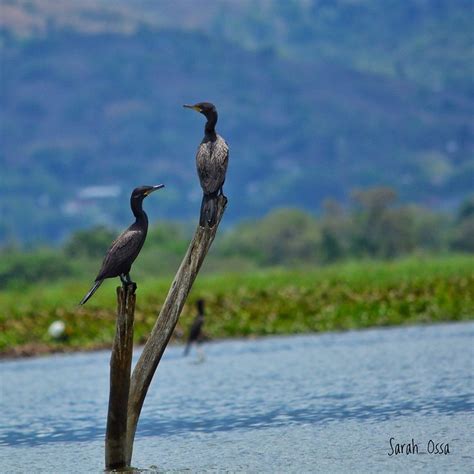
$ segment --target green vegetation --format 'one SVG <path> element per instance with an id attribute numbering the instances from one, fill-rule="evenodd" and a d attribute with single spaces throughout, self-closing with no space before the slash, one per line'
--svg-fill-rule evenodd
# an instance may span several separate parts
<path id="1" fill-rule="evenodd" d="M 435 213 L 414 205 L 397 205 L 395 193 L 389 187 L 355 191 L 352 205 L 346 208 L 334 201 L 326 203 L 324 214 L 320 218 L 296 209 L 278 209 L 259 220 L 245 222 L 220 233 L 206 261 L 178 329 L 178 334 L 188 327 L 194 310 L 193 303 L 198 297 L 205 297 L 209 305 L 208 335 L 213 338 L 345 329 L 384 325 L 464 319 L 474 317 L 474 258 L 472 244 L 474 240 L 474 199 L 466 199 L 455 216 Z M 102 227 L 73 233 L 60 248 L 39 248 L 26 251 L 7 246 L 0 251 L 0 285 L 4 290 L 0 295 L 0 353 L 35 352 L 39 350 L 86 348 L 108 345 L 113 337 L 115 311 L 114 288 L 119 281 L 107 281 L 85 308 L 77 308 L 77 303 L 88 289 L 98 270 L 102 256 L 116 233 Z M 150 230 L 146 243 L 132 271 L 132 276 L 139 284 L 137 311 L 136 342 L 143 342 L 148 334 L 189 241 L 191 229 L 180 223 L 158 222 Z M 53 342 L 47 334 L 47 327 L 56 319 L 66 321 L 69 337 L 64 342 Z"/>
<path id="2" fill-rule="evenodd" d="M 199 276 L 174 335 L 180 335 L 188 328 L 194 315 L 194 302 L 199 298 L 205 298 L 208 308 L 206 333 L 212 338 L 300 333 L 319 331 L 356 329 L 365 327 L 466 320 L 474 318 L 474 256 L 460 255 L 432 258 L 413 257 L 391 262 L 360 261 L 334 265 L 323 268 L 306 267 L 292 270 L 274 269 L 241 273 Z M 69 281 L 61 283 L 48 284 L 44 283 L 0 294 L 0 353 L 8 354 L 55 350 L 80 349 L 109 346 L 113 338 L 115 313 L 114 281 L 107 281 L 86 307 L 79 309 L 76 305 L 86 289 L 84 282 Z M 138 289 L 135 339 L 138 344 L 144 342 L 155 320 L 156 314 L 165 297 L 171 278 L 147 279 Z M 66 323 L 68 339 L 62 342 L 54 342 L 47 334 L 47 327 L 58 318 Z"/>
<path id="3" fill-rule="evenodd" d="M 227 230 L 221 229 L 203 269 L 205 273 L 248 271 L 278 266 L 321 265 L 356 259 L 391 259 L 414 254 L 432 255 L 453 252 L 473 252 L 474 232 L 474 198 L 466 199 L 454 216 L 434 212 L 415 205 L 397 203 L 394 191 L 389 188 L 379 187 L 354 191 L 351 206 L 345 207 L 335 201 L 326 201 L 324 213 L 319 217 L 294 209 L 277 209 L 261 219 L 245 221 Z M 79 231 L 71 235 L 60 248 L 34 248 L 27 251 L 12 247 L 0 248 L 0 287 L 8 289 L 20 288 L 42 281 L 58 281 L 67 278 L 90 282 L 97 273 L 102 257 L 117 233 L 103 227 Z M 144 247 L 131 273 L 137 281 L 174 274 L 188 245 L 192 227 L 175 222 L 161 221 L 154 224 L 150 230 Z"/>

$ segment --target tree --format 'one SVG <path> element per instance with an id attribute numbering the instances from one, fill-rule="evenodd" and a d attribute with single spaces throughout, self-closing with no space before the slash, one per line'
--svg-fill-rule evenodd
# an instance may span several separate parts
<path id="1" fill-rule="evenodd" d="M 397 196 L 395 191 L 391 188 L 387 187 L 375 187 L 367 190 L 355 190 L 352 194 L 352 198 L 356 206 L 354 213 L 354 218 L 355 230 L 353 242 L 353 249 L 356 254 L 361 255 L 379 256 L 383 253 L 380 248 L 385 244 L 380 244 L 386 234 L 386 228 L 387 220 L 386 215 L 387 211 L 395 201 Z"/>
<path id="2" fill-rule="evenodd" d="M 470 196 L 464 200 L 459 209 L 458 214 L 458 221 L 462 221 L 466 219 L 470 218 L 474 216 L 474 195 Z"/>
<path id="3" fill-rule="evenodd" d="M 64 246 L 64 251 L 68 256 L 75 257 L 84 257 L 97 258 L 102 257 L 112 241 L 116 238 L 116 233 L 103 226 L 99 226 L 91 229 L 78 231 L 72 234 Z"/>
<path id="4" fill-rule="evenodd" d="M 451 242 L 451 248 L 457 251 L 470 252 L 474 252 L 474 216 L 470 216 L 463 219 L 457 226 L 454 231 L 454 235 Z"/>
<path id="5" fill-rule="evenodd" d="M 323 204 L 324 212 L 320 224 L 321 235 L 320 252 L 321 258 L 323 262 L 327 263 L 342 259 L 348 255 L 350 248 L 351 236 L 353 232 L 353 225 L 351 217 L 336 200 L 326 200 Z"/>
<path id="6" fill-rule="evenodd" d="M 261 264 L 270 265 L 277 265 L 286 263 L 307 262 L 313 261 L 317 258 L 320 239 L 320 232 L 315 218 L 301 210 L 291 209 L 280 209 L 270 213 L 258 222 L 249 222 L 239 225 L 225 237 L 220 249 L 221 255 L 232 256 L 245 256 L 255 259 Z"/>

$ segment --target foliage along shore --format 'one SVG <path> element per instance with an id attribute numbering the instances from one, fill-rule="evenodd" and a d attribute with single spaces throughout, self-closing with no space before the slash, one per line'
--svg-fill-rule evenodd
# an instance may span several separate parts
<path id="1" fill-rule="evenodd" d="M 474 255 L 451 255 L 432 258 L 412 257 L 389 262 L 365 261 L 344 263 L 321 268 L 271 269 L 248 273 L 207 275 L 199 277 L 184 309 L 173 338 L 174 343 L 183 340 L 194 316 L 194 303 L 199 298 L 205 298 L 207 305 L 205 332 L 210 339 L 359 329 L 370 327 L 469 320 L 474 318 Z M 42 284 L 0 294 L 0 356 L 22 356 L 42 353 L 87 350 L 110 347 L 115 328 L 115 281 L 107 281 L 86 307 L 78 308 L 77 304 L 84 290 L 84 284 L 76 281 L 67 281 L 50 285 Z M 155 321 L 157 312 L 165 297 L 172 278 L 160 278 L 139 283 L 135 321 L 135 344 L 144 343 Z M 48 334 L 48 326 L 58 319 L 66 324 L 66 340 L 56 342 Z"/>

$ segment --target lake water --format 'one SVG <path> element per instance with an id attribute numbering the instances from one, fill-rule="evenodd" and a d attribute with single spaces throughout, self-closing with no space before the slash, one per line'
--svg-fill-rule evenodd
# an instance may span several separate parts
<path id="1" fill-rule="evenodd" d="M 407 472 L 474 472 L 473 399 L 474 323 L 457 324 L 219 342 L 204 345 L 205 361 L 197 364 L 196 352 L 183 359 L 181 347 L 170 347 L 163 358 L 147 397 L 138 428 L 132 464 L 138 468 L 161 472 Z M 1 362 L 0 473 L 100 473 L 103 469 L 104 432 L 108 395 L 109 352 L 97 352 Z M 420 454 L 389 456 L 391 444 L 416 442 Z M 429 440 L 449 445 L 449 454 L 428 454 Z"/>

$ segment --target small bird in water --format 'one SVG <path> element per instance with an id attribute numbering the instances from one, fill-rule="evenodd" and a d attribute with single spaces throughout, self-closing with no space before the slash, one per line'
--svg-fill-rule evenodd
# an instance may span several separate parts
<path id="1" fill-rule="evenodd" d="M 143 186 L 135 188 L 131 194 L 130 203 L 131 209 L 135 218 L 135 222 L 115 239 L 108 250 L 104 259 L 100 270 L 91 289 L 80 302 L 80 305 L 85 304 L 95 292 L 106 278 L 111 278 L 119 276 L 124 286 L 131 284 L 136 286 L 130 278 L 129 272 L 143 245 L 146 238 L 148 227 L 148 218 L 142 207 L 143 199 L 153 192 L 164 187 L 164 184 L 153 186 Z"/>
<path id="2" fill-rule="evenodd" d="M 184 357 L 188 355 L 192 343 L 197 343 L 201 342 L 202 328 L 204 321 L 204 304 L 205 304 L 203 299 L 199 299 L 196 304 L 198 312 L 192 324 L 187 342 L 184 353 Z"/>
<path id="3" fill-rule="evenodd" d="M 184 105 L 184 107 L 192 109 L 204 115 L 207 119 L 204 137 L 199 146 L 196 156 L 196 160 L 197 170 L 203 192 L 203 197 L 201 206 L 200 223 L 201 228 L 207 226 L 212 227 L 216 224 L 217 218 L 217 199 L 219 195 L 223 195 L 223 186 L 225 181 L 228 162 L 229 148 L 226 142 L 221 136 L 216 133 L 215 128 L 218 118 L 216 107 L 212 103 L 206 102 L 201 102 L 194 105 Z"/>

